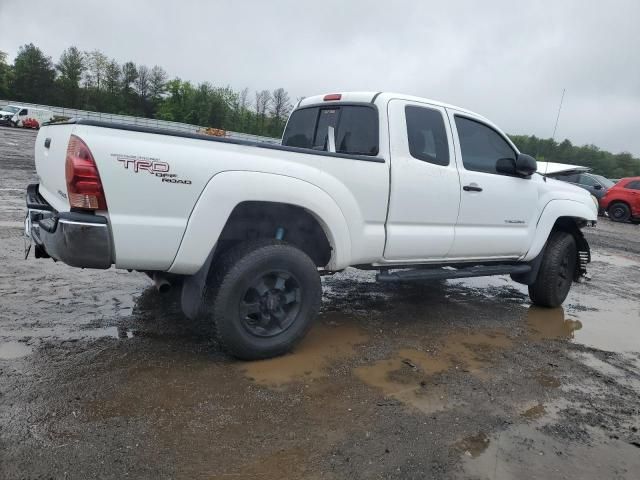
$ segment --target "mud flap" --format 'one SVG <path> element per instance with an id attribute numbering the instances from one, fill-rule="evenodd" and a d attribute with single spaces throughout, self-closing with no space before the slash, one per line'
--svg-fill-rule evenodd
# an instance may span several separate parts
<path id="1" fill-rule="evenodd" d="M 544 255 L 546 248 L 546 243 L 545 246 L 536 258 L 532 260 L 529 264 L 532 270 L 526 273 L 518 274 L 511 274 L 510 276 L 513 281 L 526 285 L 532 285 L 537 278 Z"/>
<path id="2" fill-rule="evenodd" d="M 183 283 L 181 295 L 181 308 L 186 317 L 192 320 L 198 317 L 202 312 L 202 307 L 204 303 L 204 297 L 207 279 L 214 255 L 215 249 L 215 245 L 206 261 L 199 271 L 193 275 L 186 277 Z"/>

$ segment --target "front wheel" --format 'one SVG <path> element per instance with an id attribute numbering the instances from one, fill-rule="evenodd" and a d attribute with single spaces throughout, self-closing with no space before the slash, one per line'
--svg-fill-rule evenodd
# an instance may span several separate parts
<path id="1" fill-rule="evenodd" d="M 319 310 L 322 292 L 320 278 L 315 264 L 304 252 L 289 244 L 276 240 L 260 240 L 242 244 L 223 254 L 219 260 L 215 263 L 208 296 L 219 342 L 225 351 L 233 356 L 247 360 L 269 358 L 289 352 L 307 333 Z"/>
<path id="2" fill-rule="evenodd" d="M 560 306 L 566 299 L 573 281 L 577 259 L 577 251 L 575 239 L 571 234 L 557 230 L 551 235 L 545 248 L 541 265 L 535 282 L 529 286 L 529 295 L 531 300 L 535 305 L 552 308 Z"/>

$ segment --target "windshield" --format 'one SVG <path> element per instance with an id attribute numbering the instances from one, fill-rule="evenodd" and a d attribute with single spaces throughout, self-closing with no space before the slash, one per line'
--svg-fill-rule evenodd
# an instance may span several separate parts
<path id="1" fill-rule="evenodd" d="M 609 188 L 613 187 L 616 183 L 603 176 L 599 175 L 593 175 L 604 187 Z"/>
<path id="2" fill-rule="evenodd" d="M 19 111 L 19 109 L 18 107 L 10 106 L 4 106 L 6 107 L 1 107 L 0 110 L 7 112 L 14 113 L 15 113 Z"/>

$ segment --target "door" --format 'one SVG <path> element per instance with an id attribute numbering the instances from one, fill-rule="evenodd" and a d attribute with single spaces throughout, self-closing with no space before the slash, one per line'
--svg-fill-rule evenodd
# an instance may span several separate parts
<path id="1" fill-rule="evenodd" d="M 603 197 L 606 191 L 603 187 L 598 180 L 591 175 L 587 173 L 580 173 L 578 179 L 578 184 L 583 188 L 587 190 L 592 195 L 599 199 Z"/>
<path id="2" fill-rule="evenodd" d="M 23 126 L 25 120 L 27 119 L 28 111 L 27 109 L 22 109 L 19 113 L 17 117 L 16 123 L 20 126 Z"/>
<path id="3" fill-rule="evenodd" d="M 460 173 L 460 180 L 462 185 L 460 210 L 455 230 L 455 242 L 448 257 L 455 258 L 516 258 L 526 253 L 529 245 L 530 226 L 537 221 L 538 199 L 538 184 L 530 178 L 524 178 L 498 173 L 496 168 L 498 159 L 508 158 L 516 160 L 517 152 L 511 143 L 494 127 L 482 120 L 469 115 L 448 110 L 452 126 L 455 130 L 456 159 Z"/>
<path id="4" fill-rule="evenodd" d="M 460 183 L 455 161 L 452 137 L 445 109 L 433 105 L 396 99 L 389 102 L 388 109 L 390 133 L 391 180 L 389 205 L 386 227 L 387 240 L 385 245 L 384 258 L 391 261 L 440 259 L 446 257 L 453 243 L 460 200 Z"/>

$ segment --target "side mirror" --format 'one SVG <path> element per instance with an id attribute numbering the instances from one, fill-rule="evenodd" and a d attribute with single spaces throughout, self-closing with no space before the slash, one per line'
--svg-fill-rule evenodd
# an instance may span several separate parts
<path id="1" fill-rule="evenodd" d="M 511 158 L 502 158 L 497 160 L 496 167 L 496 171 L 499 173 L 512 176 L 516 175 L 516 160 Z"/>
<path id="2" fill-rule="evenodd" d="M 496 172 L 507 175 L 523 177 L 528 177 L 537 171 L 537 161 L 532 157 L 525 154 L 519 154 L 516 159 L 510 158 L 503 158 L 498 160 L 496 164 Z"/>
<path id="3" fill-rule="evenodd" d="M 520 153 L 517 157 L 515 161 L 515 166 L 516 174 L 523 177 L 528 177 L 534 174 L 537 170 L 537 163 L 536 159 L 528 155 Z"/>
<path id="4" fill-rule="evenodd" d="M 594 185 L 594 189 L 597 190 L 601 190 L 603 189 L 602 185 L 596 184 L 598 185 Z"/>

